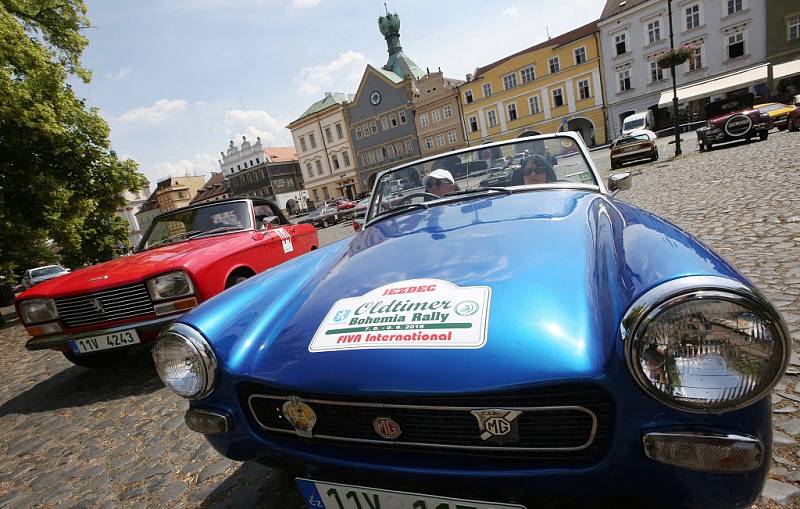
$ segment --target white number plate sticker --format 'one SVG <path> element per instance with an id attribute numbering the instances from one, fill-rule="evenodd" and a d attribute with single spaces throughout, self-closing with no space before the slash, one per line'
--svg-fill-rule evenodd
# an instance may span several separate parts
<path id="1" fill-rule="evenodd" d="M 135 329 L 132 329 L 119 332 L 91 337 L 87 337 L 73 340 L 70 342 L 72 350 L 77 353 L 86 353 L 109 349 L 117 348 L 140 343 L 140 339 Z"/>
<path id="2" fill-rule="evenodd" d="M 296 482 L 303 497 L 310 509 L 487 509 L 525 509 L 524 506 L 447 498 L 435 496 L 367 488 L 355 486 L 328 483 L 297 478 Z"/>

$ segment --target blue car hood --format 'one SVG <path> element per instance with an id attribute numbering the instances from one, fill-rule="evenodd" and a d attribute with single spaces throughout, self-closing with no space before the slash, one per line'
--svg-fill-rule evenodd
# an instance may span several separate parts
<path id="1" fill-rule="evenodd" d="M 288 262 L 215 297 L 181 319 L 206 335 L 221 361 L 222 378 L 260 383 L 277 389 L 320 394 L 419 394 L 493 391 L 564 379 L 593 380 L 609 375 L 610 359 L 621 356 L 619 345 L 619 322 L 628 305 L 646 290 L 665 280 L 692 275 L 721 275 L 738 278 L 732 268 L 691 237 L 657 217 L 595 192 L 570 190 L 541 190 L 444 204 L 377 222 L 353 237 Z M 420 278 L 443 280 L 461 287 L 484 286 L 491 289 L 487 334 L 484 346 L 470 349 L 394 348 L 309 352 L 309 345 L 321 322 L 339 299 L 360 296 L 383 285 Z"/>

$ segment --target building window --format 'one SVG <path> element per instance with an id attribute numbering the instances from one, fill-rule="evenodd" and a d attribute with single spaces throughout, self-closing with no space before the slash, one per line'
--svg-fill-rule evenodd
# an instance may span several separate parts
<path id="1" fill-rule="evenodd" d="M 433 138 L 431 137 L 427 137 L 425 140 L 425 144 L 427 149 L 429 150 L 433 149 Z"/>
<path id="2" fill-rule="evenodd" d="M 384 116 L 385 117 L 381 117 L 381 120 L 382 130 L 387 131 L 389 128 L 389 120 L 388 118 Z"/>
<path id="3" fill-rule="evenodd" d="M 451 105 L 445 105 L 442 110 L 444 118 L 451 118 L 452 116 L 452 109 Z"/>
<path id="4" fill-rule="evenodd" d="M 370 122 L 371 133 L 374 134 L 376 134 L 378 130 L 377 127 L 377 122 L 375 121 L 371 121 L 373 122 Z"/>
<path id="5" fill-rule="evenodd" d="M 727 36 L 727 43 L 728 59 L 733 59 L 743 57 L 745 54 L 744 32 L 739 32 Z"/>
<path id="6" fill-rule="evenodd" d="M 497 115 L 495 110 L 489 110 L 487 113 L 487 118 L 489 128 L 497 126 Z"/>
<path id="7" fill-rule="evenodd" d="M 329 192 L 327 187 L 322 187 L 322 189 L 324 197 L 326 200 L 330 198 Z"/>
<path id="8" fill-rule="evenodd" d="M 660 20 L 653 20 L 647 23 L 647 35 L 649 44 L 653 44 L 661 40 L 660 24 Z"/>
<path id="9" fill-rule="evenodd" d="M 362 162 L 362 166 L 367 166 L 368 164 L 368 159 L 366 154 L 360 154 L 360 157 Z"/>
<path id="10" fill-rule="evenodd" d="M 578 80 L 578 84 L 579 98 L 582 100 L 591 98 L 590 84 L 588 79 Z"/>
<path id="11" fill-rule="evenodd" d="M 523 85 L 524 84 L 529 83 L 535 80 L 535 67 L 531 65 L 522 69 L 520 72 Z"/>
<path id="12" fill-rule="evenodd" d="M 386 150 L 388 155 L 390 159 L 392 159 L 396 156 L 396 152 L 394 146 L 391 144 L 390 144 L 386 146 Z"/>
<path id="13" fill-rule="evenodd" d="M 727 15 L 731 15 L 739 12 L 743 10 L 743 0 L 727 0 Z"/>
<path id="14" fill-rule="evenodd" d="M 329 143 L 332 143 L 333 142 L 333 138 L 332 133 L 329 127 L 324 128 L 326 139 Z"/>
<path id="15" fill-rule="evenodd" d="M 304 137 L 300 137 L 299 139 L 301 147 L 301 151 L 303 152 L 307 151 L 307 147 L 306 142 Z"/>
<path id="16" fill-rule="evenodd" d="M 449 144 L 454 144 L 457 142 L 456 131 L 454 130 L 450 130 L 452 131 L 448 131 L 447 135 Z"/>
<path id="17" fill-rule="evenodd" d="M 517 77 L 516 73 L 505 74 L 502 78 L 504 89 L 507 90 L 517 87 Z"/>
<path id="18" fill-rule="evenodd" d="M 469 118 L 470 132 L 476 132 L 479 130 L 478 121 L 476 116 L 472 116 Z"/>
<path id="19" fill-rule="evenodd" d="M 337 134 L 337 136 L 339 140 L 343 139 L 343 131 L 342 126 L 340 123 L 336 123 L 335 126 Z"/>
<path id="20" fill-rule="evenodd" d="M 663 70 L 658 64 L 656 59 L 649 60 L 650 82 L 654 83 L 663 79 L 664 79 Z"/>
<path id="21" fill-rule="evenodd" d="M 316 144 L 315 137 L 313 133 L 309 134 L 309 140 L 311 148 L 316 148 Z"/>
<path id="22" fill-rule="evenodd" d="M 368 156 L 368 160 L 370 164 L 374 164 L 377 162 L 376 155 L 374 151 L 370 151 L 367 155 Z"/>
<path id="23" fill-rule="evenodd" d="M 553 57 L 548 60 L 550 73 L 553 74 L 559 72 L 560 68 L 560 63 L 558 55 L 557 57 Z"/>
<path id="24" fill-rule="evenodd" d="M 699 4 L 694 4 L 686 7 L 685 9 L 686 31 L 690 30 L 700 27 L 700 8 Z"/>
<path id="25" fill-rule="evenodd" d="M 317 175 L 320 176 L 324 173 L 322 165 L 320 160 L 318 160 L 315 162 L 317 170 Z"/>
<path id="26" fill-rule="evenodd" d="M 466 90 L 464 93 L 465 104 L 466 103 L 468 104 L 473 102 L 473 95 L 471 90 Z"/>
<path id="27" fill-rule="evenodd" d="M 395 145 L 395 150 L 398 156 L 401 157 L 405 154 L 405 152 L 402 144 L 399 143 Z"/>
<path id="28" fill-rule="evenodd" d="M 517 114 L 516 105 L 515 103 L 511 103 L 507 105 L 507 107 L 508 117 L 509 121 L 513 121 L 517 119 Z"/>
<path id="29" fill-rule="evenodd" d="M 306 162 L 306 166 L 308 177 L 309 179 L 313 178 L 313 170 L 312 166 L 310 162 L 308 162 L 307 164 Z"/>
<path id="30" fill-rule="evenodd" d="M 553 107 L 555 108 L 560 107 L 564 105 L 563 94 L 562 90 L 561 88 L 557 88 L 552 91 L 553 103 Z"/>
<path id="31" fill-rule="evenodd" d="M 530 114 L 536 114 L 540 112 L 540 108 L 539 97 L 538 95 L 536 95 L 528 97 L 528 101 Z"/>
<path id="32" fill-rule="evenodd" d="M 630 70 L 628 69 L 617 72 L 618 80 L 618 91 L 621 92 L 631 90 L 631 85 Z"/>
<path id="33" fill-rule="evenodd" d="M 397 119 L 397 115 L 394 113 L 393 113 L 389 115 L 389 123 L 391 127 L 397 127 L 398 124 Z"/>
<path id="34" fill-rule="evenodd" d="M 319 202 L 319 196 L 318 191 L 319 190 L 315 189 L 311 192 L 313 192 L 314 200 L 315 202 Z"/>
<path id="35" fill-rule="evenodd" d="M 430 123 L 428 113 L 424 113 L 420 115 L 420 125 L 423 127 L 427 126 Z"/>
<path id="36" fill-rule="evenodd" d="M 405 110 L 398 112 L 399 118 L 399 120 L 401 125 L 405 125 L 407 123 L 407 119 Z"/>
<path id="37" fill-rule="evenodd" d="M 412 154 L 413 150 L 413 145 L 411 140 L 407 140 L 404 142 L 404 146 L 407 154 Z"/>
<path id="38" fill-rule="evenodd" d="M 356 139 L 361 139 L 363 136 L 361 127 L 356 127 L 355 130 Z"/>
<path id="39" fill-rule="evenodd" d="M 260 164 L 260 162 L 259 158 L 256 158 L 256 164 Z"/>
<path id="40" fill-rule="evenodd" d="M 581 47 L 574 50 L 574 55 L 575 65 L 579 65 L 586 62 L 587 60 L 585 47 Z"/>
<path id="41" fill-rule="evenodd" d="M 492 95 L 492 90 L 491 83 L 484 83 L 482 87 L 483 95 L 484 97 L 488 97 Z"/>
<path id="42" fill-rule="evenodd" d="M 800 15 L 796 15 L 787 19 L 787 35 L 788 41 L 793 41 L 800 40 Z"/>
<path id="43" fill-rule="evenodd" d="M 702 50 L 700 45 L 696 45 L 695 49 L 691 57 L 687 60 L 688 66 L 688 70 L 689 72 L 698 70 L 702 68 Z"/>
<path id="44" fill-rule="evenodd" d="M 340 168 L 340 164 L 338 160 L 338 158 L 334 153 L 331 158 L 333 166 L 334 169 L 337 170 Z"/>
<path id="45" fill-rule="evenodd" d="M 436 143 L 437 147 L 444 147 L 445 145 L 445 141 L 444 134 L 441 133 L 436 135 Z"/>
<path id="46" fill-rule="evenodd" d="M 351 165 L 350 161 L 349 154 L 347 151 L 343 151 L 342 154 L 343 162 L 345 167 L 349 167 Z"/>
<path id="47" fill-rule="evenodd" d="M 615 35 L 615 54 L 618 56 L 627 53 L 627 32 L 623 32 Z"/>
<path id="48" fill-rule="evenodd" d="M 240 172 L 241 168 L 240 164 L 237 164 L 237 170 L 239 170 Z"/>
<path id="49" fill-rule="evenodd" d="M 441 113 L 439 109 L 438 109 L 431 111 L 432 121 L 435 123 L 440 121 L 441 119 Z"/>

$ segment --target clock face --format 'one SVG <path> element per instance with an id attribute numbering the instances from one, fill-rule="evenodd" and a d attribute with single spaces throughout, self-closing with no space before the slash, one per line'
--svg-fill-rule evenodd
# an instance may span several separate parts
<path id="1" fill-rule="evenodd" d="M 381 98 L 381 93 L 376 90 L 370 94 L 370 100 L 371 104 L 376 105 L 380 104 Z"/>

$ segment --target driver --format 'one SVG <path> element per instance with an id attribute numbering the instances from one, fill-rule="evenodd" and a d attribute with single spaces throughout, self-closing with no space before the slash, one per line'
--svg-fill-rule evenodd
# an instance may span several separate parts
<path id="1" fill-rule="evenodd" d="M 437 195 L 437 196 L 442 197 L 452 192 L 458 191 L 458 188 L 451 173 L 447 170 L 441 169 L 435 169 L 429 174 L 422 178 L 422 182 L 425 187 L 425 192 Z"/>
<path id="2" fill-rule="evenodd" d="M 534 154 L 522 160 L 520 168 L 514 171 L 512 178 L 512 185 L 521 185 L 542 184 L 552 182 L 556 182 L 557 178 L 553 169 L 546 157 L 539 154 Z"/>

